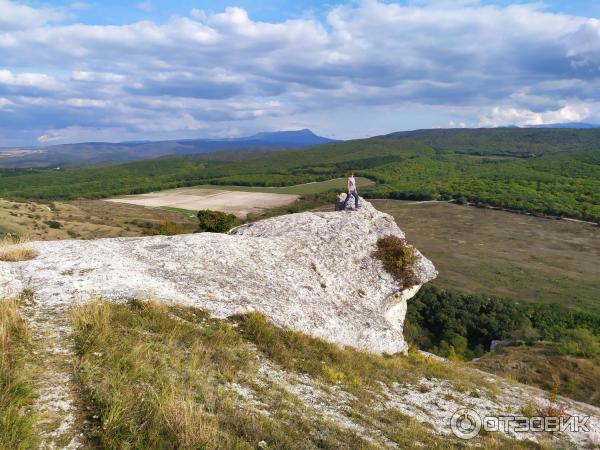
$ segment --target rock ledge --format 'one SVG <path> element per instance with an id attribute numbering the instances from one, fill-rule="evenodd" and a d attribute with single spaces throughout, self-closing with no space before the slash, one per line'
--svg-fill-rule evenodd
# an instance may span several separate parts
<path id="1" fill-rule="evenodd" d="M 380 353 L 407 352 L 402 332 L 407 300 L 416 294 L 421 285 L 403 291 L 397 281 L 383 269 L 381 262 L 372 257 L 377 239 L 392 234 L 405 237 L 392 218 L 374 208 L 363 199 L 358 211 L 330 212 L 307 212 L 272 218 L 237 228 L 229 235 L 206 233 L 172 236 L 36 242 L 30 244 L 40 253 L 36 259 L 17 263 L 0 262 L 0 297 L 16 296 L 24 287 L 34 289 L 37 301 L 45 305 L 82 303 L 97 296 L 118 301 L 131 298 L 150 298 L 169 303 L 177 302 L 202 307 L 218 318 L 250 311 L 260 311 L 276 324 L 323 338 L 329 341 Z M 437 275 L 433 264 L 418 252 L 417 272 L 423 284 Z"/>

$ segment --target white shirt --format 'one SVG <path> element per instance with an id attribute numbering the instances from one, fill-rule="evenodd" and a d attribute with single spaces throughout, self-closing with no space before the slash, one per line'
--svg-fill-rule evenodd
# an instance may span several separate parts
<path id="1" fill-rule="evenodd" d="M 351 177 L 348 177 L 348 191 L 351 192 L 356 192 L 356 187 L 355 180 L 353 176 L 349 176 Z"/>

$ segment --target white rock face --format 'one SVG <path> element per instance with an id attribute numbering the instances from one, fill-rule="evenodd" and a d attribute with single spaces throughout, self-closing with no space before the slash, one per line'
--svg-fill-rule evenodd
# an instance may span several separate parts
<path id="1" fill-rule="evenodd" d="M 383 269 L 382 263 L 372 257 L 377 239 L 391 234 L 405 237 L 390 215 L 378 211 L 362 199 L 360 210 L 339 212 L 308 212 L 273 218 L 240 227 L 230 235 L 207 233 L 172 236 L 36 242 L 29 244 L 39 252 L 37 259 L 16 263 L 0 262 L 0 297 L 15 296 L 24 288 L 32 288 L 39 303 L 61 305 L 85 302 L 97 296 L 118 301 L 131 298 L 150 298 L 171 303 L 177 302 L 200 307 L 221 318 L 254 310 L 261 312 L 276 324 L 323 338 L 329 341 L 380 353 L 407 352 L 402 332 L 407 300 L 415 294 L 420 286 L 404 291 L 396 280 Z M 417 271 L 422 284 L 438 275 L 432 263 L 418 252 Z"/>

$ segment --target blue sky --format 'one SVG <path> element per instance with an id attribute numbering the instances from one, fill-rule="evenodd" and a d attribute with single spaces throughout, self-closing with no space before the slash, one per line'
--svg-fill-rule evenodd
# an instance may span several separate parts
<path id="1" fill-rule="evenodd" d="M 319 134 L 339 138 L 355 138 L 414 128 L 519 125 L 581 121 L 600 122 L 600 2 L 591 0 L 531 2 L 459 0 L 415 0 L 399 2 L 368 0 L 349 2 L 216 0 L 212 1 L 90 1 L 34 1 L 0 0 L 0 147 L 100 140 L 162 139 L 248 135 L 260 131 L 310 128 Z"/>
<path id="2" fill-rule="evenodd" d="M 57 0 L 53 1 L 35 1 L 23 2 L 29 5 L 40 7 L 47 6 L 57 6 L 68 8 L 75 4 L 79 4 L 78 13 L 74 20 L 90 24 L 122 24 L 145 19 L 164 21 L 174 14 L 185 15 L 195 8 L 216 12 L 221 11 L 230 6 L 237 6 L 245 9 L 252 15 L 253 19 L 263 21 L 277 21 L 309 15 L 321 16 L 334 6 L 350 2 L 337 1 L 325 2 L 310 0 L 262 0 L 258 2 L 254 0 L 239 0 L 235 1 L 225 0 L 180 0 L 176 1 L 160 0 L 121 1 L 117 0 L 87 1 Z M 590 17 L 600 17 L 600 2 L 596 0 L 575 0 L 571 1 L 547 0 L 543 2 L 547 10 Z M 483 1 L 482 4 L 506 5 L 533 2 L 503 0 L 501 1 Z M 411 2 L 404 1 L 395 3 L 407 5 Z"/>

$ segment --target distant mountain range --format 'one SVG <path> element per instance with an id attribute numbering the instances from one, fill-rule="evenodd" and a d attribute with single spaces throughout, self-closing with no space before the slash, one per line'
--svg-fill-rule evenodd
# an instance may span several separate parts
<path id="1" fill-rule="evenodd" d="M 292 131 L 265 132 L 241 138 L 207 139 L 194 139 L 159 141 L 135 141 L 115 143 L 103 142 L 93 142 L 55 145 L 46 147 L 31 147 L 0 149 L 0 167 L 39 167 L 85 165 L 111 163 L 118 163 L 157 158 L 169 155 L 189 155 L 231 150 L 254 149 L 292 149 L 334 142 L 335 140 L 319 136 L 307 129 Z"/>

